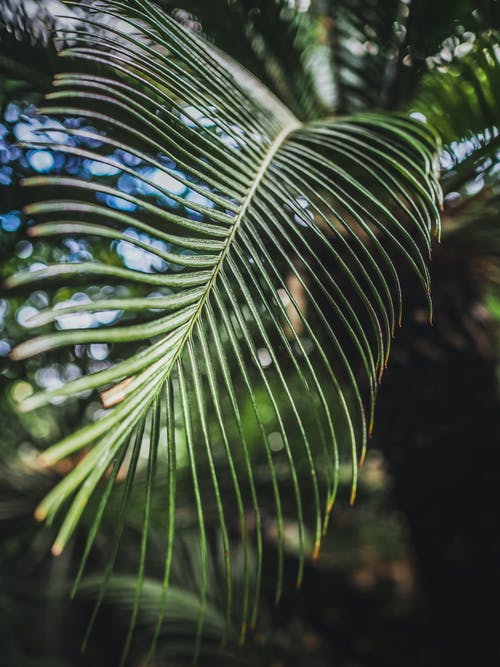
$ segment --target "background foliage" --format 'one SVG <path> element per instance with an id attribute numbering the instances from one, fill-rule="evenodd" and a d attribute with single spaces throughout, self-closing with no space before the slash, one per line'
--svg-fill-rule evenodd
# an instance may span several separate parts
<path id="1" fill-rule="evenodd" d="M 350 463 L 340 469 L 340 503 L 318 561 L 305 561 L 305 587 L 295 593 L 295 580 L 300 561 L 293 481 L 279 457 L 283 455 L 283 436 L 271 426 L 269 441 L 283 498 L 284 600 L 275 608 L 277 560 L 270 557 L 279 541 L 273 516 L 264 514 L 261 613 L 257 630 L 241 650 L 236 648 L 242 631 L 239 623 L 226 618 L 225 569 L 216 503 L 203 506 L 207 529 L 206 584 L 207 598 L 201 664 L 255 664 L 435 665 L 484 660 L 493 664 L 500 654 L 493 617 L 485 610 L 499 590 L 497 511 L 494 492 L 499 429 L 496 375 L 498 298 L 497 164 L 498 3 L 449 3 L 363 2 L 262 3 L 256 2 L 162 3 L 188 29 L 205 35 L 262 79 L 301 120 L 365 110 L 407 109 L 438 131 L 445 146 L 440 157 L 445 198 L 442 245 L 433 250 L 434 327 L 428 326 L 421 286 L 400 261 L 405 296 L 404 329 L 393 350 L 393 363 L 379 393 L 377 424 L 355 511 L 344 509 L 350 493 Z M 24 414 L 14 412 L 13 401 L 27 397 L 27 383 L 55 390 L 84 373 L 104 370 L 114 349 L 101 342 L 50 353 L 48 366 L 29 360 L 15 365 L 6 359 L 13 343 L 25 337 L 26 320 L 49 305 L 47 290 L 35 289 L 2 299 L 2 394 L 1 551 L 2 662 L 7 665 L 116 664 L 130 640 L 129 663 L 139 666 L 147 655 L 162 601 L 162 584 L 168 525 L 165 508 L 172 485 L 159 476 L 149 507 L 148 557 L 144 561 L 144 499 L 148 497 L 148 461 L 137 447 L 138 471 L 135 485 L 111 484 L 121 465 L 116 464 L 104 488 L 110 500 L 91 550 L 78 596 L 71 604 L 68 599 L 100 502 L 93 498 L 71 545 L 57 561 L 47 555 L 55 532 L 34 526 L 32 508 L 79 460 L 65 460 L 43 471 L 33 462 L 33 452 L 73 432 L 75 423 L 86 424 L 100 408 L 93 396 Z M 110 244 L 68 236 L 57 240 L 25 237 L 24 194 L 18 179 L 35 174 L 81 175 L 90 180 L 104 177 L 125 193 L 136 186 L 115 168 L 65 151 L 15 144 L 34 141 L 32 116 L 57 67 L 50 35 L 51 18 L 41 15 L 34 21 L 23 17 L 17 30 L 3 32 L 0 65 L 6 73 L 2 85 L 2 270 L 6 276 L 31 263 L 98 261 L 134 269 L 150 261 L 149 273 L 160 270 L 162 260 L 121 239 Z M 199 616 L 202 567 L 198 552 L 197 525 L 186 456 L 177 477 L 177 540 L 172 558 L 172 581 L 156 656 L 158 664 L 189 664 Z M 252 401 L 237 392 L 261 507 L 273 507 L 272 490 L 258 423 L 252 417 Z M 115 549 L 117 562 L 85 654 L 79 654 L 81 640 Z M 120 283 L 82 290 L 80 299 L 139 298 L 142 293 Z M 63 126 L 80 133 L 81 151 L 100 149 L 94 128 L 80 117 Z M 233 599 L 241 602 L 246 558 L 243 547 L 233 546 Z M 292 410 L 280 404 L 294 452 L 299 447 Z M 104 203 L 119 213 L 132 213 L 113 192 Z M 222 498 L 231 497 L 231 471 L 219 475 Z M 312 497 L 302 460 L 298 466 L 304 497 Z M 120 549 L 116 550 L 113 529 L 121 515 L 124 523 Z M 62 303 L 75 294 L 62 284 L 52 298 Z M 238 523 L 228 521 L 228 537 L 241 545 Z M 208 497 L 209 467 L 199 476 L 203 497 Z M 264 392 L 255 396 L 265 419 L 267 398 Z M 228 442 L 239 439 L 237 427 L 227 424 Z M 136 572 L 146 575 L 138 604 Z M 290 387 L 300 398 L 300 381 L 286 377 Z M 221 654 L 219 635 L 226 634 L 230 649 Z M 307 413 L 307 396 L 297 399 L 298 410 Z M 126 510 L 120 497 L 123 487 L 130 497 Z M 131 640 L 128 631 L 132 614 L 136 627 Z M 282 385 L 276 378 L 273 390 L 278 396 Z M 127 152 L 116 156 L 127 166 Z M 184 188 L 183 198 L 196 191 Z"/>

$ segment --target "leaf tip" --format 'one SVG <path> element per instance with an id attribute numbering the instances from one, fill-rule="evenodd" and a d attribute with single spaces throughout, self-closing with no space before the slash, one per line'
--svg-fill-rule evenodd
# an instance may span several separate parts
<path id="1" fill-rule="evenodd" d="M 19 361 L 24 359 L 25 357 L 26 359 L 24 351 L 23 353 L 24 346 L 23 342 L 13 348 L 9 354 L 9 358 L 13 361 Z"/>
<path id="2" fill-rule="evenodd" d="M 16 408 L 17 412 L 24 414 L 29 412 L 34 409 L 35 405 L 33 403 L 32 396 L 30 396 L 16 404 Z M 38 462 L 38 457 L 37 460 Z"/>
<path id="3" fill-rule="evenodd" d="M 52 464 L 52 462 L 49 458 L 49 457 L 42 453 L 37 458 L 38 465 L 43 468 L 50 468 Z"/>
<path id="4" fill-rule="evenodd" d="M 55 541 L 51 549 L 51 551 L 52 555 L 56 557 L 61 555 L 61 554 L 63 550 L 64 546 L 61 542 Z"/>
<path id="5" fill-rule="evenodd" d="M 36 521 L 40 522 L 44 521 L 47 517 L 47 510 L 41 505 L 40 505 L 35 509 L 34 513 L 34 517 Z"/>
<path id="6" fill-rule="evenodd" d="M 127 394 L 126 390 L 133 380 L 133 377 L 129 377 L 120 382 L 109 389 L 100 393 L 100 399 L 103 407 L 107 409 L 115 406 L 124 400 Z"/>
<path id="7" fill-rule="evenodd" d="M 32 238 L 35 237 L 40 236 L 39 229 L 39 225 L 33 225 L 35 226 L 27 227 L 26 232 L 27 236 Z M 24 212 L 28 215 L 30 215 L 29 211 L 29 207 L 25 207 Z"/>
<path id="8" fill-rule="evenodd" d="M 362 450 L 359 460 L 359 467 L 362 468 L 364 467 L 366 459 L 366 457 L 367 451 L 365 446 Z M 371 437 L 373 429 L 373 424 L 374 423 L 370 424 L 370 429 L 369 434 Z"/>
<path id="9" fill-rule="evenodd" d="M 11 360 L 16 361 L 24 360 L 30 357 L 32 357 L 45 351 L 51 347 L 47 347 L 47 337 L 39 336 L 41 337 L 32 338 L 19 344 L 13 348 L 9 355 Z"/>
<path id="10" fill-rule="evenodd" d="M 11 277 L 6 277 L 1 283 L 2 288 L 5 290 L 11 289 L 13 287 L 13 283 L 12 282 Z"/>
<path id="11" fill-rule="evenodd" d="M 26 204 L 23 208 L 23 213 L 28 216 L 30 216 L 34 213 L 36 209 L 36 205 L 32 203 L 33 204 Z M 32 228 L 28 227 L 27 232 L 29 234 Z"/>

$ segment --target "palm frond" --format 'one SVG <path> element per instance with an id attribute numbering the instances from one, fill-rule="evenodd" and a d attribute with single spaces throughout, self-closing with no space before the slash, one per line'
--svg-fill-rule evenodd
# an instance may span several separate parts
<path id="1" fill-rule="evenodd" d="M 475 137 L 478 142 L 485 144 L 495 137 L 500 120 L 498 106 L 498 88 L 500 73 L 498 49 L 499 39 L 496 30 L 479 35 L 470 34 L 463 38 L 450 39 L 443 48 L 430 62 L 432 68 L 422 81 L 414 105 L 415 109 L 421 113 L 425 113 L 427 119 L 439 133 L 445 145 Z M 442 113 L 444 108 L 448 110 L 447 114 Z"/>
<path id="2" fill-rule="evenodd" d="M 440 134 L 445 145 L 445 153 L 443 163 L 445 170 L 444 186 L 446 191 L 455 191 L 482 172 L 484 168 L 492 165 L 499 148 L 498 128 L 500 124 L 498 108 L 498 91 L 500 72 L 498 31 L 492 31 L 479 35 L 470 34 L 466 40 L 453 39 L 432 61 L 433 69 L 423 80 L 414 105 L 418 113 L 423 113 L 424 107 L 426 116 Z M 448 113 L 441 113 L 445 107 Z"/>
<path id="3" fill-rule="evenodd" d="M 105 345 L 110 353 L 105 367 L 51 390 L 35 392 L 19 404 L 23 412 L 98 390 L 105 409 L 91 422 L 45 450 L 39 461 L 49 467 L 71 457 L 74 466 L 37 507 L 36 518 L 52 521 L 62 512 L 62 521 L 52 549 L 56 555 L 64 549 L 93 494 L 125 465 L 124 500 L 118 521 L 117 546 L 137 465 L 147 466 L 143 537 L 131 633 L 142 592 L 151 496 L 155 475 L 165 463 L 170 486 L 168 532 L 171 545 L 175 534 L 175 470 L 189 468 L 200 538 L 201 567 L 198 641 L 206 618 L 206 508 L 209 494 L 214 499 L 226 562 L 227 605 L 231 614 L 231 548 L 227 517 L 235 508 L 224 505 L 220 491 L 220 460 L 230 469 L 242 537 L 257 546 L 257 567 L 247 564 L 240 616 L 241 639 L 256 620 L 260 588 L 263 520 L 241 412 L 248 401 L 253 425 L 260 431 L 276 507 L 264 509 L 275 518 L 278 548 L 277 600 L 283 583 L 284 513 L 279 471 L 284 465 L 291 474 L 300 558 L 296 583 L 301 583 L 306 554 L 316 556 L 337 494 L 340 462 L 348 459 L 352 467 L 351 503 L 355 496 L 359 466 L 372 425 L 376 391 L 403 308 L 398 265 L 410 265 L 429 294 L 428 255 L 433 228 L 439 224 L 435 138 L 425 126 L 407 117 L 369 114 L 303 124 L 251 76 L 146 0 L 110 1 L 94 6 L 100 13 L 83 19 L 66 37 L 72 44 L 60 52 L 61 69 L 40 113 L 52 141 L 34 136 L 25 141 L 30 150 L 45 148 L 82 159 L 94 178 L 45 174 L 24 179 L 34 199 L 25 209 L 29 237 L 86 240 L 86 257 L 75 261 L 58 252 L 46 266 L 32 266 L 8 276 L 5 286 L 23 295 L 44 285 L 50 305 L 27 323 L 40 333 L 18 344 L 11 357 L 20 360 L 82 345 Z M 106 503 L 106 490 L 84 553 L 91 549 Z M 107 288 L 81 306 L 81 293 L 96 283 Z M 166 596 L 173 554 L 169 546 L 166 556 L 164 590 Z M 208 464 L 209 484 L 199 478 L 202 464 Z M 250 498 L 241 495 L 241 480 L 247 478 Z M 311 500 L 304 498 L 304 485 L 311 484 Z M 235 425 L 239 438 L 230 440 L 228 433 Z M 284 424 L 289 417 L 297 437 Z M 63 300 L 56 288 L 67 287 Z"/>
<path id="4" fill-rule="evenodd" d="M 498 220 L 499 191 L 498 168 L 500 153 L 499 127 L 500 123 L 498 90 L 500 85 L 499 36 L 498 31 L 493 30 L 477 35 L 470 33 L 464 38 L 450 38 L 439 53 L 430 61 L 431 68 L 422 81 L 413 106 L 416 114 L 425 115 L 428 122 L 439 132 L 444 145 L 441 161 L 443 173 L 442 182 L 445 195 L 445 207 L 443 217 L 443 233 L 446 238 L 448 264 L 454 263 L 476 278 L 477 288 L 481 294 L 492 288 L 497 291 L 500 284 L 500 276 L 497 268 L 500 249 L 500 240 Z"/>
<path id="5" fill-rule="evenodd" d="M 389 89 L 392 82 L 393 69 L 399 58 L 399 51 L 403 42 L 402 36 L 408 16 L 408 7 L 397 0 L 370 0 L 366 3 L 355 0 L 345 0 L 341 2 L 323 2 L 325 15 L 328 21 L 333 63 L 332 68 L 336 83 L 337 97 L 337 111 L 343 113 L 378 108 L 387 108 Z"/>
<path id="6" fill-rule="evenodd" d="M 325 114 L 333 108 L 332 74 L 330 68 L 328 49 L 322 40 L 324 29 L 320 21 L 303 7 L 285 0 L 279 0 L 263 3 L 258 0 L 239 0 L 229 4 L 223 0 L 218 0 L 209 4 L 199 0 L 184 0 L 180 3 L 173 0 L 162 0 L 161 5 L 170 9 L 177 8 L 172 15 L 188 29 L 203 33 L 221 49 L 250 71 L 264 83 L 301 119 L 311 120 Z M 229 22 L 231 29 L 226 29 Z"/>
<path id="7" fill-rule="evenodd" d="M 475 1 L 471 0 L 444 0 L 437 5 L 429 0 L 410 2 L 403 0 L 313 0 L 312 9 L 325 26 L 330 46 L 332 62 L 331 70 L 335 81 L 336 98 L 335 109 L 339 114 L 378 109 L 396 109 L 406 106 L 415 93 L 415 88 L 426 70 L 425 61 L 436 53 L 451 33 L 450 16 L 454 20 L 453 32 L 461 36 L 499 26 L 500 16 L 498 5 L 494 0 Z"/>
<path id="8" fill-rule="evenodd" d="M 168 626 L 168 643 L 163 643 L 168 653 L 173 653 L 176 658 L 183 657 L 188 661 L 192 656 L 192 644 L 186 639 L 195 635 L 200 611 L 200 600 L 196 593 L 171 586 L 167 608 Z M 116 608 L 125 630 L 128 624 L 130 612 L 135 609 L 135 598 L 136 578 L 122 575 L 115 575 L 110 583 L 105 600 L 107 607 Z M 162 583 L 154 580 L 144 580 L 140 612 L 140 616 L 143 652 L 147 655 L 149 639 L 149 630 L 154 627 L 162 606 Z M 224 630 L 224 612 L 212 604 L 208 606 L 208 618 L 204 630 L 203 660 L 207 662 L 210 658 L 224 661 L 224 654 L 220 649 L 220 637 Z M 81 590 L 83 596 L 93 598 L 99 591 L 101 582 L 98 577 L 86 579 Z M 237 632 L 233 631 L 233 643 L 237 638 Z"/>

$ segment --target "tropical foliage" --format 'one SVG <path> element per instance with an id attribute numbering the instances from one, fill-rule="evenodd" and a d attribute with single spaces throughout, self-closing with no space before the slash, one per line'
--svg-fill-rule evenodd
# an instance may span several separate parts
<path id="1" fill-rule="evenodd" d="M 286 550 L 297 551 L 295 582 L 300 587 L 308 558 L 317 558 L 337 496 L 353 504 L 374 418 L 376 397 L 393 338 L 404 314 L 405 282 L 412 273 L 430 305 L 429 258 L 433 231 L 440 229 L 439 148 L 447 204 L 455 209 L 443 235 L 473 247 L 482 263 L 498 250 L 494 218 L 496 178 L 498 43 L 496 32 L 470 32 L 495 25 L 495 11 L 460 9 L 463 28 L 447 40 L 448 22 L 428 36 L 418 29 L 427 15 L 404 2 L 322 3 L 185 3 L 181 12 L 165 2 L 107 0 L 69 5 L 64 19 L 48 14 L 35 24 L 22 3 L 7 2 L 2 33 L 4 123 L 0 127 L 8 159 L 0 174 L 7 187 L 2 224 L 5 235 L 4 287 L 10 314 L 5 323 L 9 391 L 37 453 L 20 460 L 35 486 L 36 517 L 58 525 L 51 551 L 59 556 L 76 530 L 83 556 L 73 588 L 98 598 L 94 613 L 107 600 L 125 600 L 131 616 L 122 652 L 125 661 L 141 614 L 147 608 L 151 657 L 162 634 L 162 618 L 179 619 L 188 635 L 196 638 L 195 653 L 219 636 L 240 644 L 257 620 L 270 542 L 276 554 L 275 601 L 284 593 Z M 133 559 L 138 577 L 113 577 L 121 536 L 131 520 L 141 533 Z M 100 591 L 83 575 L 107 526 L 113 535 Z M 156 522 L 164 523 L 161 586 L 145 578 Z M 10 450 L 5 465 L 19 474 L 20 456 Z M 178 571 L 189 553 L 189 583 Z M 235 30 L 220 30 L 225 11 Z M 431 71 L 418 80 L 426 57 Z"/>

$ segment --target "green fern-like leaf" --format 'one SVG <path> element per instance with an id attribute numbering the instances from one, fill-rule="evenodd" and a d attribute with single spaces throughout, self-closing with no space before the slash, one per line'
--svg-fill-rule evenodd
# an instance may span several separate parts
<path id="1" fill-rule="evenodd" d="M 63 514 L 52 552 L 59 555 L 69 540 L 88 503 L 99 488 L 104 488 L 83 560 L 89 555 L 112 485 L 125 465 L 124 499 L 118 520 L 117 545 L 137 465 L 147 467 L 143 537 L 132 631 L 141 593 L 154 479 L 164 463 L 169 482 L 168 533 L 164 591 L 168 588 L 174 540 L 177 466 L 189 467 L 200 538 L 201 569 L 198 638 L 206 616 L 207 506 L 213 500 L 225 554 L 228 610 L 234 606 L 231 589 L 231 538 L 227 520 L 236 514 L 246 553 L 255 544 L 255 568 L 246 556 L 244 593 L 239 608 L 242 638 L 256 619 L 262 570 L 263 515 L 242 412 L 248 404 L 262 443 L 275 505 L 264 510 L 275 519 L 278 557 L 277 599 L 282 589 L 285 536 L 280 467 L 289 470 L 298 528 L 299 585 L 306 555 L 316 556 L 337 494 L 340 464 L 348 460 L 352 468 L 351 503 L 355 498 L 358 470 L 372 425 L 376 391 L 403 308 L 398 266 L 410 265 L 429 293 L 428 256 L 432 232 L 439 220 L 435 138 L 424 125 L 401 115 L 366 114 L 303 124 L 248 73 L 146 0 L 108 1 L 65 36 L 68 46 L 60 52 L 61 68 L 40 112 L 64 137 L 51 143 L 49 148 L 103 166 L 93 180 L 53 174 L 24 179 L 33 199 L 25 213 L 36 222 L 27 229 L 32 238 L 85 238 L 99 243 L 126 244 L 158 260 L 153 271 L 125 265 L 109 253 L 88 261 L 54 263 L 8 276 L 5 286 L 22 291 L 44 286 L 48 292 L 66 284 L 76 294 L 79 285 L 120 283 L 131 289 L 126 295 L 55 303 L 26 323 L 40 333 L 15 347 L 11 358 L 21 360 L 61 348 L 100 343 L 116 346 L 115 363 L 51 390 L 33 393 L 18 406 L 25 412 L 88 392 L 100 391 L 105 409 L 97 419 L 48 448 L 39 459 L 47 467 L 73 456 L 76 464 L 40 503 L 35 516 L 51 520 Z M 123 322 L 56 330 L 62 317 L 117 311 Z M 230 474 L 234 502 L 221 492 L 221 461 Z M 119 173 L 133 184 L 126 190 L 104 174 Z M 62 126 L 56 119 L 83 118 L 87 127 Z M 282 453 L 277 460 L 272 435 L 277 433 Z M 208 470 L 209 485 L 199 472 Z M 306 529 L 312 519 L 312 539 Z"/>

